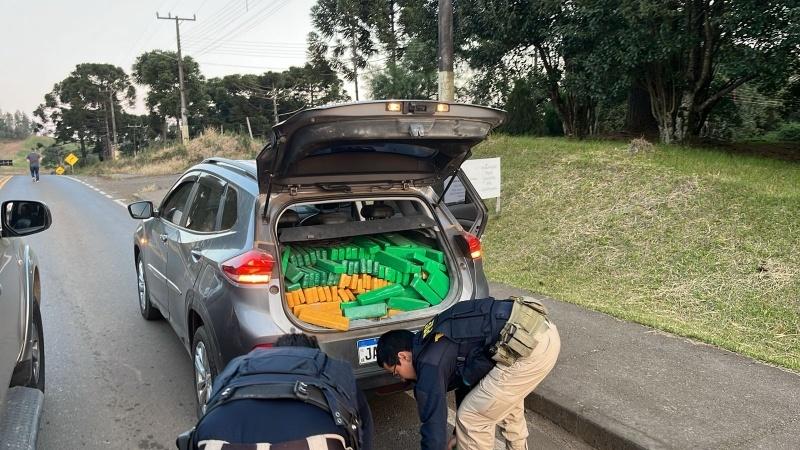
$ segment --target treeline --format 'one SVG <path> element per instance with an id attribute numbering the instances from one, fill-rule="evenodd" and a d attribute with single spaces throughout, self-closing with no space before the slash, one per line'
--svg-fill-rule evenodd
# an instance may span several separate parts
<path id="1" fill-rule="evenodd" d="M 800 127 L 800 5 L 780 0 L 536 0 L 460 0 L 455 2 L 454 29 L 458 100 L 500 107 L 509 111 L 505 132 L 579 137 L 622 133 L 651 136 L 664 142 L 686 142 L 701 138 L 743 139 L 788 128 L 788 137 Z M 310 13 L 315 30 L 307 39 L 307 64 L 284 71 L 206 79 L 191 55 L 183 57 L 190 135 L 195 135 L 207 126 L 265 137 L 272 125 L 297 109 L 350 100 L 341 80 L 354 82 L 354 100 L 393 98 L 437 98 L 437 0 L 318 0 Z M 82 153 L 104 153 L 115 141 L 123 152 L 133 152 L 144 143 L 174 138 L 180 114 L 176 53 L 155 49 L 138 56 L 130 72 L 108 64 L 80 64 L 47 95 L 35 114 L 41 127 L 50 127 L 60 142 L 78 142 Z M 135 101 L 134 83 L 147 87 L 147 115 L 135 116 L 123 111 Z"/>
<path id="2" fill-rule="evenodd" d="M 22 139 L 26 138 L 32 134 L 34 130 L 34 124 L 30 118 L 23 112 L 17 111 L 13 114 L 9 112 L 4 113 L 0 109 L 0 139 Z"/>

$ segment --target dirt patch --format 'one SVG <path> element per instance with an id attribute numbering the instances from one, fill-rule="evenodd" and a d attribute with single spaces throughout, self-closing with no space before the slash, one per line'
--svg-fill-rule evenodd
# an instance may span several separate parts
<path id="1" fill-rule="evenodd" d="M 24 141 L 20 140 L 14 141 L 8 141 L 0 140 L 0 159 L 13 159 L 16 157 L 17 153 L 23 150 L 23 145 Z"/>

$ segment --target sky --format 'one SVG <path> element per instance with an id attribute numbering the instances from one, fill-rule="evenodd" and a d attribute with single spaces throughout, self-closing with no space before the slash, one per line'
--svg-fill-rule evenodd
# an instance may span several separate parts
<path id="1" fill-rule="evenodd" d="M 181 22 L 182 54 L 191 56 L 200 63 L 201 72 L 208 78 L 237 73 L 262 73 L 269 70 L 280 71 L 291 65 L 304 65 L 306 36 L 312 29 L 310 10 L 315 0 L 11 0 L 0 0 L 0 107 L 4 112 L 20 110 L 30 114 L 44 99 L 55 83 L 64 79 L 80 62 L 112 63 L 123 68 L 128 74 L 137 55 L 152 49 L 176 50 L 175 21 L 156 19 L 156 11 L 163 16 L 197 17 L 195 22 Z M 139 89 L 139 100 L 133 111 L 143 114 L 143 90 Z"/>

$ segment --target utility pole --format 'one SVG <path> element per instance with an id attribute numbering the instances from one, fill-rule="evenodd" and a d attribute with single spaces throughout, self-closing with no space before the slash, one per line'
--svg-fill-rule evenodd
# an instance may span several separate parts
<path id="1" fill-rule="evenodd" d="M 115 119 L 115 112 L 113 98 L 113 92 L 110 88 L 108 92 L 109 96 L 109 103 L 111 114 L 112 129 L 113 141 L 113 145 L 110 152 L 110 159 L 115 160 L 117 156 L 118 141 L 117 136 L 116 126 Z"/>
<path id="2" fill-rule="evenodd" d="M 454 101 L 453 36 L 453 5 L 452 0 L 438 0 L 438 99 L 442 101 Z"/>
<path id="3" fill-rule="evenodd" d="M 157 19 L 166 20 L 175 20 L 176 29 L 177 45 L 178 72 L 179 76 L 179 84 L 181 108 L 181 120 L 180 127 L 181 141 L 184 145 L 188 140 L 189 136 L 188 129 L 188 123 L 186 102 L 183 75 L 183 65 L 180 40 L 180 29 L 179 27 L 180 21 L 195 21 L 197 16 L 193 15 L 192 19 L 186 18 L 181 18 L 177 16 L 172 17 L 170 12 L 167 17 L 162 17 L 157 11 Z"/>
<path id="4" fill-rule="evenodd" d="M 138 128 L 140 128 L 144 126 L 142 125 L 127 125 L 127 128 L 133 128 L 134 153 L 134 157 L 138 154 L 137 137 Z"/>
<path id="5" fill-rule="evenodd" d="M 249 136 L 252 141 L 253 137 L 251 125 L 249 119 L 250 118 L 246 116 L 246 120 Z"/>
<path id="6" fill-rule="evenodd" d="M 278 115 L 277 106 L 277 93 L 274 82 L 273 81 L 272 88 L 272 100 L 273 106 L 274 124 L 277 124 L 279 119 Z"/>
<path id="7" fill-rule="evenodd" d="M 353 73 L 354 79 L 355 100 L 359 102 L 358 78 L 357 50 L 356 45 L 356 40 L 354 35 L 351 43 L 352 53 Z"/>

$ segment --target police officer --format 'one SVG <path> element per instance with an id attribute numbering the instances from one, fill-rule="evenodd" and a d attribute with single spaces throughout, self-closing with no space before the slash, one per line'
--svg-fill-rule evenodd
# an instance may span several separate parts
<path id="1" fill-rule="evenodd" d="M 301 334 L 289 334 L 280 337 L 272 349 L 257 349 L 246 355 L 234 359 L 217 378 L 207 410 L 194 429 L 180 436 L 177 443 L 179 449 L 228 450 L 255 450 L 268 442 L 274 450 L 372 450 L 373 424 L 369 407 L 364 394 L 357 388 L 353 371 L 349 364 L 329 357 L 320 350 L 316 338 Z"/>
<path id="2" fill-rule="evenodd" d="M 546 310 L 541 303 L 530 297 L 513 297 L 509 300 L 482 299 L 462 301 L 437 315 L 416 334 L 406 330 L 393 330 L 381 335 L 377 345 L 377 364 L 405 381 L 415 381 L 414 392 L 421 423 L 421 449 L 443 450 L 452 448 L 456 443 L 458 450 L 485 450 L 494 448 L 495 426 L 499 424 L 503 430 L 507 448 L 517 450 L 527 449 L 528 430 L 524 415 L 524 400 L 554 367 L 560 350 L 560 338 L 555 325 L 548 319 Z M 455 437 L 447 438 L 447 393 L 455 389 L 457 410 Z"/>

